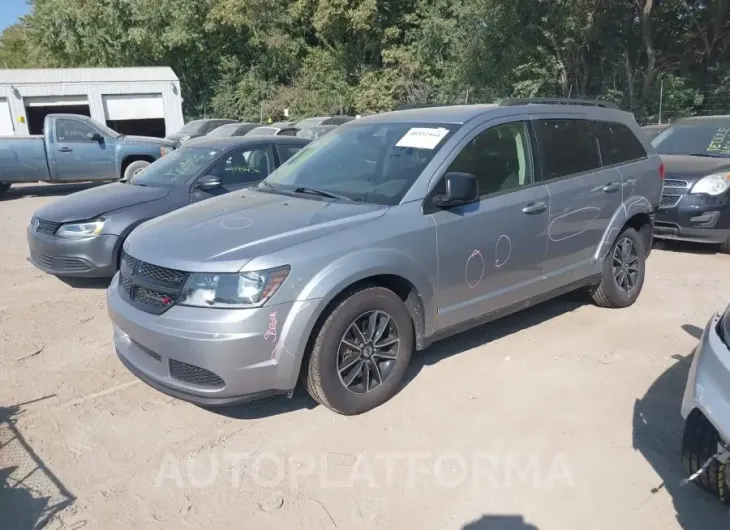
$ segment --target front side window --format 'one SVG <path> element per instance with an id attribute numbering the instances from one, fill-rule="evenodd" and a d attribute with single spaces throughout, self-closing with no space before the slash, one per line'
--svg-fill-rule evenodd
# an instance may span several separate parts
<path id="1" fill-rule="evenodd" d="M 135 185 L 165 187 L 187 183 L 192 178 L 197 176 L 218 158 L 221 154 L 220 150 L 202 147 L 186 146 L 172 152 L 157 160 L 135 176 L 129 182 Z"/>
<path id="2" fill-rule="evenodd" d="M 301 150 L 303 146 L 297 145 L 277 145 L 278 152 L 280 161 L 283 163 L 290 159 L 290 158 L 300 150 Z"/>
<path id="3" fill-rule="evenodd" d="M 263 145 L 236 151 L 216 164 L 216 165 L 208 174 L 219 176 L 222 188 L 261 181 L 273 171 L 275 166 L 272 145 Z"/>
<path id="4" fill-rule="evenodd" d="M 677 122 L 663 131 L 653 139 L 652 143 L 658 154 L 671 155 L 689 155 L 715 157 L 730 157 L 730 117 L 725 121 L 716 120 L 700 121 L 689 120 Z"/>
<path id="5" fill-rule="evenodd" d="M 645 158 L 647 154 L 644 148 L 630 128 L 625 125 L 620 123 L 597 121 L 594 125 L 599 138 L 603 165 L 610 165 L 624 163 Z"/>
<path id="6" fill-rule="evenodd" d="M 598 139 L 591 124 L 587 120 L 573 119 L 547 119 L 545 120 L 536 120 L 534 124 L 540 149 L 544 162 L 544 179 L 548 180 L 593 170 L 601 168 Z"/>
<path id="7" fill-rule="evenodd" d="M 387 205 L 397 204 L 458 126 L 451 124 L 365 123 L 336 129 L 303 148 L 276 171 L 261 185 L 262 189 L 272 188 L 297 193 L 300 188 L 314 189 L 350 200 Z"/>
<path id="8" fill-rule="evenodd" d="M 528 131 L 525 122 L 516 122 L 498 125 L 479 134 L 461 151 L 450 165 L 447 172 L 462 172 L 472 174 L 478 179 L 480 196 L 514 189 L 534 182 L 534 168 Z"/>
<path id="9" fill-rule="evenodd" d="M 56 121 L 56 137 L 58 142 L 94 142 L 89 136 L 97 132 L 93 128 L 86 124 L 76 120 L 60 119 Z"/>

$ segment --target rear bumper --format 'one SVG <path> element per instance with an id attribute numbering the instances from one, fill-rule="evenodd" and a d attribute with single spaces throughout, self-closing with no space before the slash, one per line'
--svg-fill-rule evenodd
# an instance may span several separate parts
<path id="1" fill-rule="evenodd" d="M 721 315 L 717 314 L 710 319 L 698 344 L 695 351 L 684 395 L 681 411 L 682 416 L 686 419 L 694 409 L 698 409 L 704 414 L 719 432 L 723 440 L 730 441 L 730 348 L 723 342 L 718 333 L 717 328 Z"/>
<path id="2" fill-rule="evenodd" d="M 29 261 L 37 268 L 49 274 L 69 277 L 110 278 L 115 274 L 117 266 L 115 255 L 120 236 L 112 235 L 103 235 L 87 238 L 74 240 L 60 238 L 55 236 L 34 231 L 32 227 L 28 227 L 27 238 L 29 249 Z"/>
<path id="3" fill-rule="evenodd" d="M 654 238 L 659 239 L 664 239 L 716 244 L 726 242 L 730 237 L 730 197 L 727 193 L 717 197 L 699 194 L 695 195 L 689 194 L 684 195 L 676 206 L 669 208 L 661 208 L 657 210 L 654 229 Z"/>

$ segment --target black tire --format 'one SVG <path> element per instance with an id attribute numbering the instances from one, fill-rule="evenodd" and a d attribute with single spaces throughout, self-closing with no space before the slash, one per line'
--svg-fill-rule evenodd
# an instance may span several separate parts
<path id="1" fill-rule="evenodd" d="M 361 414 L 378 406 L 392 398 L 399 390 L 407 370 L 413 348 L 414 326 L 409 313 L 403 301 L 393 292 L 381 287 L 368 287 L 351 293 L 333 308 L 319 330 L 311 350 L 306 368 L 305 386 L 313 399 L 335 412 L 345 415 Z M 399 339 L 396 358 L 391 366 L 387 375 L 382 377 L 381 382 L 377 387 L 365 393 L 356 393 L 346 387 L 339 374 L 340 342 L 352 324 L 361 316 L 371 311 L 381 311 L 390 316 L 396 327 Z"/>
<path id="2" fill-rule="evenodd" d="M 122 175 L 123 180 L 128 180 L 132 178 L 136 174 L 145 168 L 150 165 L 150 162 L 142 160 L 138 160 L 130 163 L 125 169 L 123 176 Z"/>
<path id="3" fill-rule="evenodd" d="M 689 416 L 685 424 L 682 443 L 682 462 L 684 470 L 688 477 L 695 473 L 704 465 L 707 460 L 718 452 L 718 443 L 720 439 L 718 432 L 708 419 L 696 408 Z M 697 486 L 714 496 L 726 505 L 730 505 L 730 498 L 729 483 L 727 475 L 729 466 L 714 460 L 707 470 L 694 481 Z"/>
<path id="4" fill-rule="evenodd" d="M 11 183 L 8 183 L 0 182 L 0 197 L 4 196 L 5 193 L 10 189 L 11 185 Z"/>
<path id="5" fill-rule="evenodd" d="M 591 294 L 593 301 L 597 306 L 607 308 L 624 308 L 632 305 L 636 300 L 641 292 L 644 283 L 646 254 L 641 236 L 632 228 L 625 228 L 618 236 L 605 260 L 602 272 L 601 281 L 597 287 L 592 290 Z M 619 286 L 614 276 L 614 259 L 617 246 L 623 243 L 628 238 L 636 252 L 636 265 L 638 272 L 631 288 L 628 292 Z"/>

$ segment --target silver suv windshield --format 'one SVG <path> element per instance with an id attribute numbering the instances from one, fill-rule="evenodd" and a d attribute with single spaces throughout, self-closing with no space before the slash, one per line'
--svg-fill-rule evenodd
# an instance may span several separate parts
<path id="1" fill-rule="evenodd" d="M 262 182 L 259 187 L 264 190 L 298 193 L 312 197 L 316 195 L 353 201 L 389 205 L 397 205 L 431 160 L 458 126 L 449 124 L 376 123 L 347 126 L 338 128 L 305 147 Z"/>

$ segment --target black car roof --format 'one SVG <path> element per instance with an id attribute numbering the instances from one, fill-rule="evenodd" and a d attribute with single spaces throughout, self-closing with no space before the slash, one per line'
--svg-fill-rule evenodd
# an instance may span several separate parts
<path id="1" fill-rule="evenodd" d="M 223 150 L 233 149 L 244 146 L 259 143 L 263 141 L 272 143 L 285 145 L 289 144 L 294 145 L 304 145 L 310 141 L 305 138 L 290 136 L 258 135 L 250 136 L 212 137 L 204 136 L 195 139 L 194 143 L 185 144 L 182 146 L 206 147 Z"/>

